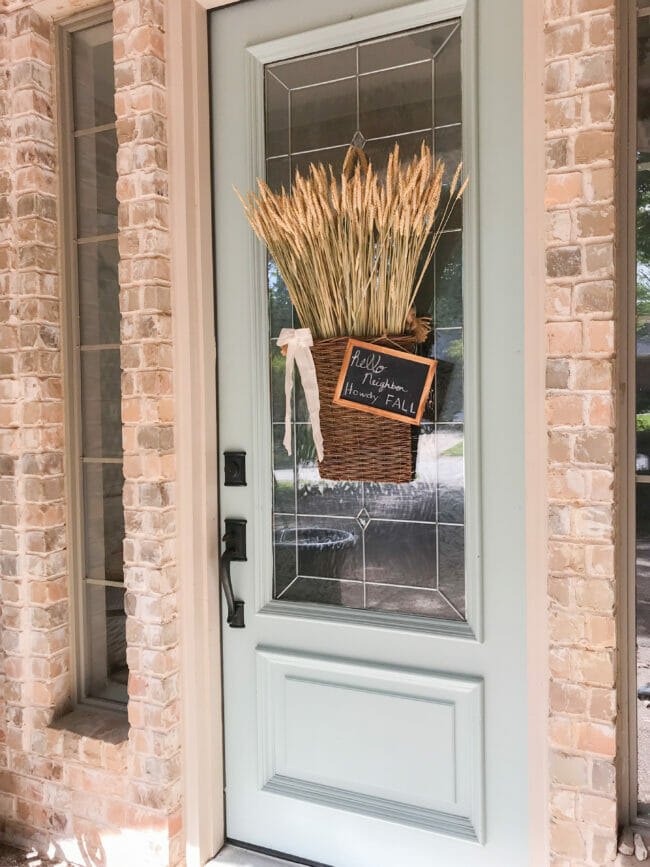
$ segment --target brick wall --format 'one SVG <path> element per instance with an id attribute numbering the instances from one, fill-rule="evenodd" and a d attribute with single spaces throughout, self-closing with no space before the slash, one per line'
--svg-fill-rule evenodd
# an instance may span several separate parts
<path id="1" fill-rule="evenodd" d="M 550 738 L 550 835 L 553 866 L 602 865 L 616 856 L 616 691 L 614 552 L 614 362 L 615 358 L 614 209 L 614 6 L 611 0 L 546 0 L 546 207 L 547 217 L 546 262 L 548 477 L 549 516 Z"/>
<path id="2" fill-rule="evenodd" d="M 58 270 L 56 137 L 53 34 L 50 23 L 35 13 L 29 0 L 0 0 L 0 575 L 2 582 L 2 654 L 0 658 L 0 836 L 85 864 L 172 866 L 183 862 L 180 777 L 178 639 L 174 523 L 174 445 L 167 187 L 164 28 L 164 0 L 116 0 L 114 8 L 121 292 L 125 495 L 125 554 L 129 689 L 128 721 L 83 709 L 69 715 L 72 681 L 65 515 L 61 292 Z"/>
<path id="3" fill-rule="evenodd" d="M 2 653 L 0 660 L 0 834 L 87 863 L 161 865 L 182 863 L 177 596 L 174 541 L 174 432 L 169 260 L 163 0 L 115 0 L 116 109 L 118 118 L 124 444 L 129 686 L 129 726 L 81 712 L 60 718 L 71 692 L 68 579 L 66 559 L 60 305 L 57 254 L 56 153 L 52 72 L 53 52 L 50 25 L 31 10 L 29 0 L 0 0 L 0 575 L 2 582 Z M 603 864 L 616 853 L 615 775 L 614 408 L 613 6 L 610 0 L 546 0 L 547 214 L 547 372 L 549 539 L 551 846 L 554 867 Z"/>

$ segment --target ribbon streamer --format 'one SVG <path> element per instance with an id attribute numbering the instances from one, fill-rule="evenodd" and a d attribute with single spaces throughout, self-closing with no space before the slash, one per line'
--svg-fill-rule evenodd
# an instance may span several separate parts
<path id="1" fill-rule="evenodd" d="M 324 452 L 323 441 L 320 424 L 320 400 L 315 368 L 310 348 L 313 344 L 313 339 L 309 328 L 291 329 L 283 327 L 277 340 L 278 346 L 286 346 L 285 398 L 286 402 L 285 413 L 285 433 L 283 442 L 288 454 L 292 455 L 291 442 L 292 405 L 291 400 L 294 377 L 294 360 L 298 367 L 305 396 L 311 424 L 314 443 L 319 461 L 323 460 Z"/>

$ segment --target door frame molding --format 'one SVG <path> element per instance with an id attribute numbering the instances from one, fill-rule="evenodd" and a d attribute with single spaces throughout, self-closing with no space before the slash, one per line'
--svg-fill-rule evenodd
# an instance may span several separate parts
<path id="1" fill-rule="evenodd" d="M 186 861 L 189 867 L 202 867 L 222 846 L 225 840 L 221 666 L 221 625 L 218 574 L 219 537 L 216 393 L 210 139 L 209 116 L 208 10 L 227 4 L 230 0 L 168 0 L 166 35 L 172 282 L 177 467 L 178 565 L 181 605 L 182 770 Z M 529 720 L 530 866 L 539 867 L 548 863 L 548 773 L 547 696 L 548 668 L 546 610 L 546 561 L 547 555 L 544 393 L 544 280 L 542 239 L 544 235 L 543 27 L 540 3 L 523 0 L 523 55 L 526 60 L 523 85 L 524 117 L 524 197 L 525 319 L 524 323 L 526 490 L 528 704 Z"/>
<path id="2" fill-rule="evenodd" d="M 225 838 L 221 658 L 221 626 L 219 572 L 218 458 L 216 412 L 216 344 L 214 326 L 214 298 L 207 12 L 196 0 L 167 0 L 166 41 L 166 64 L 169 155 L 173 351 L 175 408 L 177 554 L 177 569 L 180 593 L 183 823 L 187 867 L 202 867 L 223 845 Z"/>

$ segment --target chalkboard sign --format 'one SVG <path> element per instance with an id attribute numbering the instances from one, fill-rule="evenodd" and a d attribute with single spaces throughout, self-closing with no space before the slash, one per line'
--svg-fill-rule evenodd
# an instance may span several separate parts
<path id="1" fill-rule="evenodd" d="M 437 361 L 372 343 L 349 339 L 333 399 L 335 404 L 395 419 L 410 424 L 419 425 L 434 376 Z"/>

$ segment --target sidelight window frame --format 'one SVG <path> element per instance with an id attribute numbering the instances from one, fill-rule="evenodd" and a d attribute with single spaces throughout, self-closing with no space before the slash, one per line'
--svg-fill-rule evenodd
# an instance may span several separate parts
<path id="1" fill-rule="evenodd" d="M 59 272 L 62 282 L 63 362 L 65 398 L 65 467 L 71 643 L 73 653 L 72 676 L 72 697 L 73 703 L 94 706 L 101 709 L 126 713 L 128 697 L 126 683 L 123 690 L 117 687 L 109 697 L 93 695 L 91 687 L 91 667 L 89 637 L 89 621 L 86 609 L 86 593 L 85 518 L 86 508 L 83 479 L 82 412 L 79 281 L 78 277 L 79 251 L 77 220 L 77 175 L 75 163 L 74 94 L 74 77 L 72 59 L 72 38 L 75 33 L 113 22 L 113 3 L 106 3 L 91 10 L 59 20 L 55 27 L 57 115 L 57 138 L 59 146 Z M 97 241 L 118 239 L 117 226 L 115 232 L 83 240 Z M 99 132 L 117 127 L 113 122 L 83 132 Z M 123 463 L 123 458 L 101 458 L 102 463 Z"/>
<path id="2" fill-rule="evenodd" d="M 639 476 L 636 467 L 636 363 L 636 282 L 637 260 L 636 228 L 637 212 L 637 22 L 640 17 L 650 17 L 650 6 L 641 10 L 635 1 L 619 5 L 618 20 L 620 38 L 617 89 L 616 146 L 617 171 L 616 176 L 617 230 L 616 284 L 618 288 L 618 341 L 620 362 L 617 383 L 617 423 L 619 431 L 618 497 L 616 573 L 621 578 L 617 582 L 617 645 L 619 649 L 619 685 L 618 709 L 621 723 L 617 728 L 617 798 L 620 824 L 632 826 L 646 836 L 650 829 L 650 813 L 639 813 L 638 786 L 638 733 L 636 593 L 636 549 L 637 539 L 636 486 L 639 479 L 646 484 L 650 483 L 650 475 Z"/>

